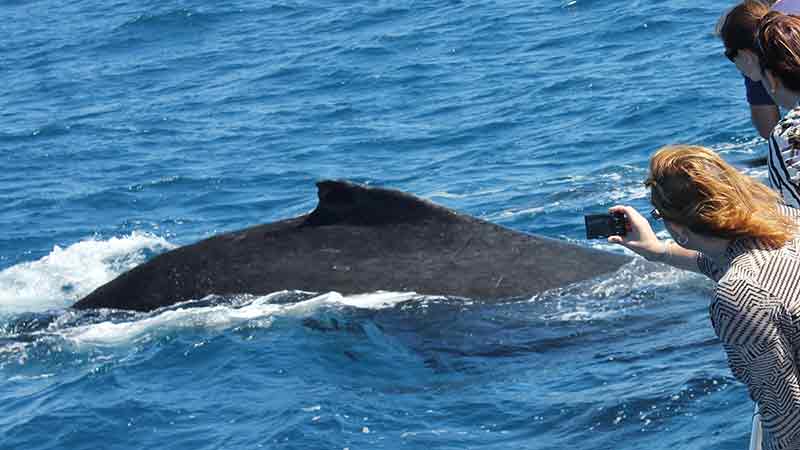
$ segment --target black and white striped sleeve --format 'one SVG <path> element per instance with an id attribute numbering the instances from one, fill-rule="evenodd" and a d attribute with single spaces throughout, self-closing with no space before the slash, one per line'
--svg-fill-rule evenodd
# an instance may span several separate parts
<path id="1" fill-rule="evenodd" d="M 794 126 L 790 128 L 783 128 L 779 124 L 770 136 L 769 143 L 768 165 L 769 181 L 773 189 L 780 193 L 786 204 L 796 208 L 800 207 L 800 174 L 798 162 L 798 149 L 793 148 L 787 136 L 800 131 L 800 126 Z"/>
<path id="2" fill-rule="evenodd" d="M 781 329 L 780 318 L 784 314 L 782 302 L 770 296 L 768 292 L 748 280 L 720 281 L 710 309 L 713 326 L 727 353 L 730 366 L 735 377 L 747 385 L 751 397 L 758 403 L 764 429 L 769 435 L 774 448 L 779 450 L 800 448 L 800 379 L 798 375 L 794 352 L 789 339 Z"/>

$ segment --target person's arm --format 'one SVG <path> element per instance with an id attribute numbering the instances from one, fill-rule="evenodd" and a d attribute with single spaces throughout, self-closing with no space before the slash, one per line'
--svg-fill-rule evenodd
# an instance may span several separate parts
<path id="1" fill-rule="evenodd" d="M 763 138 L 768 139 L 773 129 L 780 119 L 780 112 L 774 101 L 761 81 L 755 81 L 749 78 L 745 74 L 744 81 L 747 101 L 750 107 L 751 121 L 754 127 Z"/>
<path id="2" fill-rule="evenodd" d="M 778 107 L 774 105 L 764 105 L 750 104 L 751 122 L 762 138 L 769 139 L 771 132 L 780 119 L 780 115 Z"/>
<path id="3" fill-rule="evenodd" d="M 656 236 L 647 220 L 632 207 L 619 205 L 608 209 L 612 213 L 622 213 L 626 215 L 629 229 L 625 236 L 612 236 L 608 238 L 608 242 L 621 245 L 651 261 L 664 263 L 680 269 L 707 274 L 697 265 L 700 255 L 697 251 L 686 249 L 671 241 L 662 241 Z"/>

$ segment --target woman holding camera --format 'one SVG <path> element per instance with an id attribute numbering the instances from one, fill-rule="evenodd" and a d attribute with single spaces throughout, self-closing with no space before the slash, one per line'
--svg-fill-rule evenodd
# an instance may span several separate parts
<path id="1" fill-rule="evenodd" d="M 651 158 L 649 175 L 645 183 L 650 188 L 653 218 L 661 220 L 676 243 L 660 241 L 645 218 L 630 206 L 615 206 L 609 211 L 626 214 L 629 230 L 625 236 L 611 236 L 609 241 L 626 247 L 650 260 L 705 274 L 718 283 L 709 309 L 712 324 L 725 349 L 734 377 L 747 385 L 750 396 L 757 402 L 763 423 L 765 449 L 800 449 L 800 324 L 800 212 L 784 205 L 776 193 L 761 183 L 743 174 L 725 162 L 714 152 L 703 147 L 676 146 L 662 148 Z"/>

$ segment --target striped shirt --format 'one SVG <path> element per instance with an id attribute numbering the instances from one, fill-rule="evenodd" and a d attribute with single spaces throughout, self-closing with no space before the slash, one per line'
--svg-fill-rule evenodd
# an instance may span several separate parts
<path id="1" fill-rule="evenodd" d="M 764 450 L 800 450 L 800 374 L 798 366 L 800 359 L 800 234 L 780 248 L 768 248 L 750 237 L 734 240 L 726 251 L 726 266 L 717 268 L 713 261 L 702 254 L 698 255 L 698 268 L 718 283 L 710 307 L 710 316 L 713 327 L 727 354 L 729 366 L 736 379 L 746 384 L 751 397 L 758 405 L 764 431 Z M 782 208 L 800 224 L 800 211 L 786 207 Z"/>
<path id="2" fill-rule="evenodd" d="M 775 126 L 769 140 L 768 168 L 769 172 L 769 182 L 773 189 L 780 193 L 786 204 L 796 208 L 800 208 L 800 169 L 800 131 L 800 106 L 788 112 L 784 118 Z"/>

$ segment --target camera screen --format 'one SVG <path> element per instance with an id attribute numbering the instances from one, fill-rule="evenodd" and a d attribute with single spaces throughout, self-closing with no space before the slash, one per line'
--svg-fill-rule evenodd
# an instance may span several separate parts
<path id="1" fill-rule="evenodd" d="M 586 231 L 587 239 L 595 239 L 608 237 L 614 235 L 625 235 L 625 226 L 624 217 L 620 216 L 615 216 L 611 214 L 598 214 L 594 215 L 586 215 L 585 218 Z"/>

